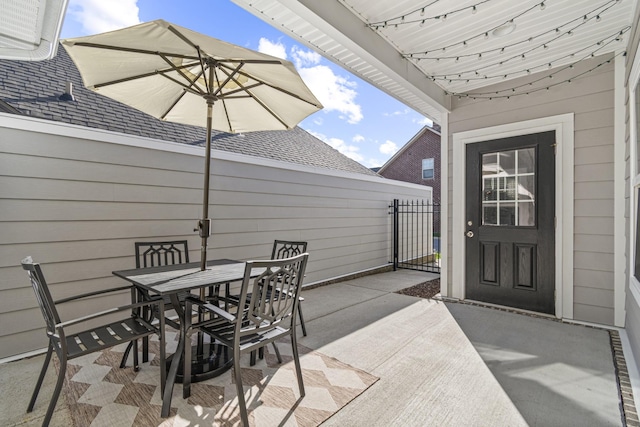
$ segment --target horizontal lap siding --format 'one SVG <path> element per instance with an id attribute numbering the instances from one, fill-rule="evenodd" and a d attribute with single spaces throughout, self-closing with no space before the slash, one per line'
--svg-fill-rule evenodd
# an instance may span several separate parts
<path id="1" fill-rule="evenodd" d="M 630 122 L 636 118 L 630 116 L 630 105 L 631 99 L 627 91 L 625 98 L 626 104 L 626 112 L 625 121 L 626 125 L 625 142 L 626 172 L 625 170 L 626 184 L 625 192 L 626 204 L 625 208 L 626 215 L 625 234 L 627 237 L 627 243 L 625 247 L 627 250 L 625 254 L 627 259 L 633 259 L 634 253 L 629 253 L 630 241 L 635 243 L 635 236 L 630 235 L 631 226 L 629 222 L 633 220 L 628 217 L 629 209 L 632 198 L 633 182 L 634 177 L 630 176 L 630 144 L 637 144 L 637 142 L 631 140 L 631 127 Z M 628 286 L 625 303 L 626 313 L 625 325 L 633 355 L 625 354 L 628 359 L 631 355 L 635 359 L 636 365 L 640 367 L 640 302 L 637 298 L 638 293 L 633 293 Z M 632 39 L 627 50 L 628 54 L 627 61 L 627 71 L 625 76 L 626 84 L 625 90 L 632 89 L 636 82 L 634 81 L 629 81 L 632 64 L 636 61 L 637 50 L 640 43 L 640 8 L 636 8 L 636 14 L 632 28 Z M 626 268 L 626 283 L 629 285 L 631 280 L 629 268 Z M 628 267 L 629 262 L 625 263 Z"/>
<path id="2" fill-rule="evenodd" d="M 613 244 L 614 222 L 613 218 L 614 148 L 614 73 L 613 62 L 572 82 L 549 90 L 524 96 L 488 101 L 454 100 L 453 111 L 449 117 L 449 133 L 453 133 L 569 113 L 574 113 L 574 284 L 574 319 L 605 324 L 614 324 L 613 299 Z M 603 58 L 595 58 L 589 63 L 575 66 L 589 69 L 601 62 Z M 453 195 L 450 191 L 449 218 L 451 222 L 451 202 Z M 449 176 L 455 173 L 450 162 Z M 451 145 L 449 159 L 453 157 Z M 505 83 L 506 88 L 514 83 Z"/>
<path id="3" fill-rule="evenodd" d="M 0 289 L 0 358 L 40 348 L 45 344 L 42 318 L 26 276 L 18 262 L 28 254 L 41 263 L 55 298 L 124 285 L 110 272 L 134 267 L 134 242 L 141 240 L 188 239 L 191 261 L 199 261 L 201 241 L 193 230 L 201 215 L 203 158 L 201 154 L 168 151 L 39 133 L 3 127 L 0 121 Z M 262 259 L 269 257 L 273 239 L 308 240 L 311 255 L 305 282 L 312 283 L 388 264 L 390 251 L 388 206 L 393 198 L 429 199 L 429 188 L 372 177 L 309 167 L 291 167 L 284 163 L 266 162 L 258 158 L 223 156 L 212 160 L 210 203 L 213 234 L 209 240 L 209 258 Z M 103 307 L 128 302 L 129 292 L 124 292 L 109 298 L 91 298 L 87 303 L 73 306 L 74 315 L 79 311 L 95 312 Z"/>

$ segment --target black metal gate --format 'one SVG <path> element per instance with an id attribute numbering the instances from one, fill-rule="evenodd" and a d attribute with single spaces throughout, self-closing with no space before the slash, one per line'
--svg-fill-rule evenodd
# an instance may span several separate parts
<path id="1" fill-rule="evenodd" d="M 440 253 L 440 205 L 423 200 L 404 200 L 394 199 L 393 204 L 389 205 L 391 215 L 393 215 L 392 227 L 393 261 L 394 270 L 401 268 L 440 273 L 441 258 Z"/>

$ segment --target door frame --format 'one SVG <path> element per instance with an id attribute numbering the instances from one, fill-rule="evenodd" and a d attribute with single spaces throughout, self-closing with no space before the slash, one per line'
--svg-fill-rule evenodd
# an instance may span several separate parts
<path id="1" fill-rule="evenodd" d="M 465 182 L 466 178 L 466 144 L 548 131 L 555 131 L 557 148 L 555 163 L 556 192 L 555 201 L 556 228 L 555 233 L 555 310 L 557 318 L 573 319 L 573 237 L 574 219 L 573 215 L 574 193 L 574 113 L 559 115 L 454 133 L 452 134 L 453 160 L 452 213 L 452 298 L 465 299 L 466 288 L 465 267 L 466 240 L 464 235 L 465 227 L 464 215 L 466 204 Z"/>

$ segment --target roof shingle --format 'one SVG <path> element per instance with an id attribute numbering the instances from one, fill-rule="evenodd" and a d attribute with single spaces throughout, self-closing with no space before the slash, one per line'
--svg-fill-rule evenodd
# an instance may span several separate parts
<path id="1" fill-rule="evenodd" d="M 22 113 L 34 117 L 162 140 L 193 145 L 203 145 L 206 135 L 205 128 L 162 121 L 126 105 L 86 89 L 83 85 L 80 74 L 64 48 L 60 47 L 56 57 L 48 61 L 31 62 L 0 60 L 0 111 L 16 114 Z M 369 169 L 344 155 L 299 127 L 290 130 L 253 132 L 240 135 L 216 131 L 212 131 L 212 148 L 247 155 L 330 169 L 369 175 L 378 175 Z M 59 99 L 68 81 L 73 84 L 75 101 L 66 101 Z"/>

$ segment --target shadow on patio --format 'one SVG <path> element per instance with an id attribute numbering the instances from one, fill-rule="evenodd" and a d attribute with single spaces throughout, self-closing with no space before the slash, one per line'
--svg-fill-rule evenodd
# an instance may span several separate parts
<path id="1" fill-rule="evenodd" d="M 624 425 L 619 407 L 620 402 L 608 331 L 465 304 L 423 299 L 394 293 L 436 276 L 426 273 L 406 270 L 373 275 L 305 291 L 304 310 L 309 336 L 299 338 L 302 345 L 376 376 L 379 380 L 325 422 L 325 426 L 467 426 L 570 425 L 583 426 Z M 38 419 L 44 412 L 50 391 L 45 388 L 33 414 L 27 417 L 24 412 L 42 360 L 40 356 L 32 359 L 0 365 L 0 376 L 4 394 L 0 408 L 4 425 L 38 425 Z M 55 425 L 70 425 L 64 405 L 59 404 L 54 419 Z"/>

